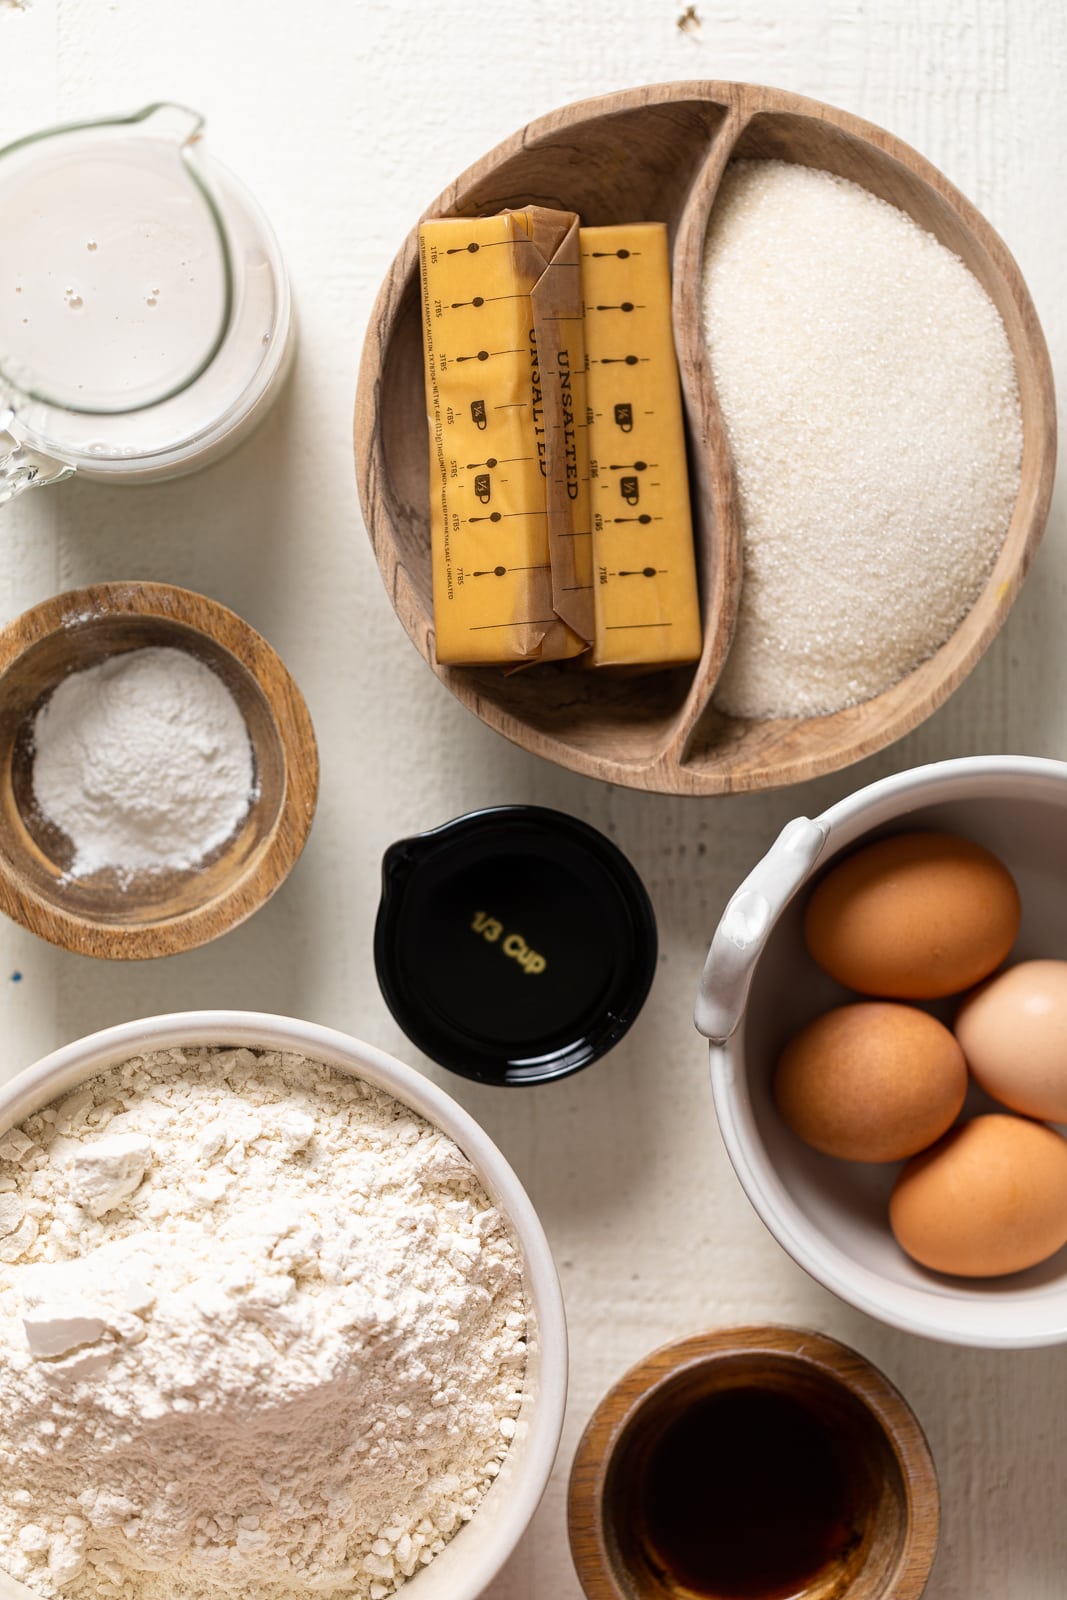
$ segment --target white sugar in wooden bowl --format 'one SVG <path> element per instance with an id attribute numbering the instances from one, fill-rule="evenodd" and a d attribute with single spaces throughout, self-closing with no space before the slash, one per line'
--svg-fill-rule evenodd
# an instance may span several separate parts
<path id="1" fill-rule="evenodd" d="M 961 260 L 902 212 L 855 183 L 815 168 L 774 160 L 736 162 L 728 168 L 711 214 L 703 270 L 705 330 L 734 464 L 742 524 L 743 574 L 735 639 L 713 699 L 728 715 L 761 718 L 831 713 L 873 697 L 907 676 L 948 639 L 978 598 L 1004 541 L 1019 488 L 1022 418 L 1011 347 L 993 301 Z"/>

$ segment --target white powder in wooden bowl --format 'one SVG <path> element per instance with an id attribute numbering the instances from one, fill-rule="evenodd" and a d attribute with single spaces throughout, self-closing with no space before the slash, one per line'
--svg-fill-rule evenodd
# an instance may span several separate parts
<path id="1" fill-rule="evenodd" d="M 135 872 L 192 869 L 234 834 L 249 810 L 255 787 L 254 761 L 248 728 L 234 696 L 216 672 L 181 648 L 146 647 L 122 652 L 70 675 L 61 682 L 35 716 L 33 790 L 42 814 L 68 837 L 73 847 L 72 877 L 86 876 L 109 867 L 117 869 L 122 882 Z"/>
<path id="2" fill-rule="evenodd" d="M 760 718 L 828 713 L 870 698 L 904 677 L 951 636 L 986 583 L 1006 534 L 1019 484 L 1023 426 L 1013 358 L 1000 314 L 967 266 L 901 211 L 843 178 L 792 163 L 757 160 L 729 166 L 712 212 L 703 261 L 705 334 L 735 467 L 743 534 L 743 583 L 735 639 L 715 695 L 715 705 L 731 716 Z"/>

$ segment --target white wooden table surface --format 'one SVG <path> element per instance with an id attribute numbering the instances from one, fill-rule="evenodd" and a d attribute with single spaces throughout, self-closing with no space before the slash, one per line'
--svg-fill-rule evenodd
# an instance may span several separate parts
<path id="1" fill-rule="evenodd" d="M 716 1133 L 703 1045 L 690 1020 L 705 944 L 730 891 L 790 815 L 814 812 L 873 777 L 939 756 L 1007 750 L 1067 756 L 1067 557 L 1062 493 L 1037 561 L 1008 625 L 972 677 L 928 724 L 872 761 L 798 789 L 719 801 L 683 801 L 605 788 L 527 756 L 481 726 L 436 683 L 404 636 L 381 587 L 358 509 L 349 437 L 361 338 L 379 282 L 416 213 L 463 167 L 530 118 L 578 97 L 665 78 L 743 78 L 821 97 L 887 126 L 938 164 L 1000 229 L 1028 278 L 1059 373 L 1066 372 L 1067 11 L 1050 0 L 696 0 L 697 22 L 680 29 L 681 0 L 448 0 L 182 0 L 0 0 L 0 143 L 40 126 L 172 97 L 204 111 L 212 150 L 245 180 L 275 223 L 293 278 L 303 339 L 292 384 L 262 430 L 234 456 L 193 479 L 125 491 L 73 482 L 31 494 L 0 514 L 0 612 L 5 618 L 70 585 L 129 577 L 176 581 L 225 601 L 268 636 L 303 687 L 318 729 L 324 771 L 319 812 L 306 853 L 284 890 L 247 925 L 209 948 L 153 964 L 99 964 L 58 951 L 11 926 L 0 927 L 0 1079 L 71 1038 L 134 1016 L 209 1005 L 275 1010 L 341 1027 L 417 1062 L 481 1118 L 526 1181 L 556 1250 L 573 1332 L 573 1395 L 556 1477 L 532 1531 L 490 1593 L 492 1600 L 578 1600 L 563 1527 L 566 1474 L 580 1428 L 602 1391 L 635 1359 L 659 1342 L 709 1326 L 766 1319 L 817 1326 L 858 1346 L 904 1390 L 926 1428 L 940 1472 L 945 1518 L 929 1600 L 1060 1600 L 1067 1592 L 1067 1350 L 993 1354 L 940 1347 L 881 1327 L 813 1285 L 761 1228 L 732 1174 Z M 381 853 L 389 841 L 479 805 L 520 799 L 562 807 L 610 832 L 638 866 L 654 899 L 663 944 L 659 974 L 639 1023 L 611 1057 L 575 1078 L 530 1092 L 483 1091 L 420 1060 L 393 1023 L 377 991 L 370 954 Z"/>

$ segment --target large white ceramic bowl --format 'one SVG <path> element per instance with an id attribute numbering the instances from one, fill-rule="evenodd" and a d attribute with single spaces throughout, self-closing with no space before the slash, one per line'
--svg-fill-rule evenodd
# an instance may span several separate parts
<path id="1" fill-rule="evenodd" d="M 1067 1340 L 1067 1248 L 1031 1270 L 1001 1278 L 974 1280 L 936 1274 L 921 1267 L 900 1251 L 887 1224 L 887 1203 L 900 1164 L 869 1166 L 833 1160 L 804 1145 L 782 1122 L 772 1100 L 773 1067 L 784 1042 L 815 1015 L 854 996 L 833 982 L 808 956 L 801 932 L 809 882 L 845 851 L 888 833 L 923 828 L 957 832 L 991 849 L 1012 871 L 1022 898 L 1024 919 L 1009 962 L 1041 956 L 1067 960 L 1067 763 L 1015 755 L 955 759 L 904 771 L 856 792 L 814 819 L 792 821 L 730 899 L 712 941 L 697 1002 L 696 1025 L 711 1040 L 711 1073 L 717 1117 L 734 1167 L 757 1212 L 779 1242 L 814 1278 L 857 1307 L 893 1326 L 956 1344 L 1007 1348 L 1049 1345 Z M 994 1108 L 972 1087 L 964 1113 Z M 935 1008 L 946 1021 L 955 1009 L 951 1000 Z"/>
<path id="2" fill-rule="evenodd" d="M 528 1361 L 517 1431 L 500 1471 L 474 1515 L 431 1563 L 401 1586 L 402 1600 L 476 1600 L 501 1568 L 531 1520 L 545 1489 L 557 1452 L 565 1408 L 567 1381 L 567 1335 L 562 1297 L 550 1249 L 532 1204 L 508 1163 L 480 1126 L 452 1099 L 414 1069 L 343 1033 L 295 1019 L 233 1011 L 193 1011 L 130 1022 L 83 1038 L 51 1054 L 0 1087 L 0 1133 L 87 1078 L 137 1053 L 183 1046 L 232 1046 L 296 1052 L 353 1074 L 396 1097 L 449 1135 L 470 1159 L 492 1201 L 510 1218 L 524 1258 L 530 1324 Z M 0 1572 L 0 1600 L 37 1600 L 25 1586 Z"/>

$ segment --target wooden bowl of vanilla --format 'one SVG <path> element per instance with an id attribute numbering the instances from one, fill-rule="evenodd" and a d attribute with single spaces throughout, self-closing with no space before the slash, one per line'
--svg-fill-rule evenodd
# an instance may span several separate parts
<path id="1" fill-rule="evenodd" d="M 483 720 L 523 747 L 591 777 L 650 791 L 701 795 L 775 787 L 839 769 L 887 745 L 933 713 L 974 666 L 1005 620 L 1046 525 L 1055 465 L 1055 402 L 1048 352 L 1022 273 L 990 224 L 934 166 L 891 134 L 839 109 L 764 85 L 677 81 L 571 104 L 532 123 L 477 162 L 427 208 L 426 216 L 473 216 L 533 204 L 577 211 L 584 225 L 658 220 L 668 227 L 673 323 L 685 420 L 704 643 L 695 665 L 633 677 L 549 663 L 508 675 L 496 668 L 448 667 L 435 662 L 417 240 L 414 230 L 394 262 L 370 321 L 357 396 L 356 452 L 364 514 L 388 593 L 409 636 L 447 687 Z"/>
<path id="2" fill-rule="evenodd" d="M 103 958 L 142 959 L 187 951 L 228 931 L 257 910 L 282 883 L 305 845 L 317 799 L 318 761 L 314 732 L 305 702 L 284 665 L 262 636 L 227 608 L 192 591 L 161 583 L 120 581 L 63 593 L 29 610 L 0 631 L 0 910 L 35 934 L 77 953 Z"/>

